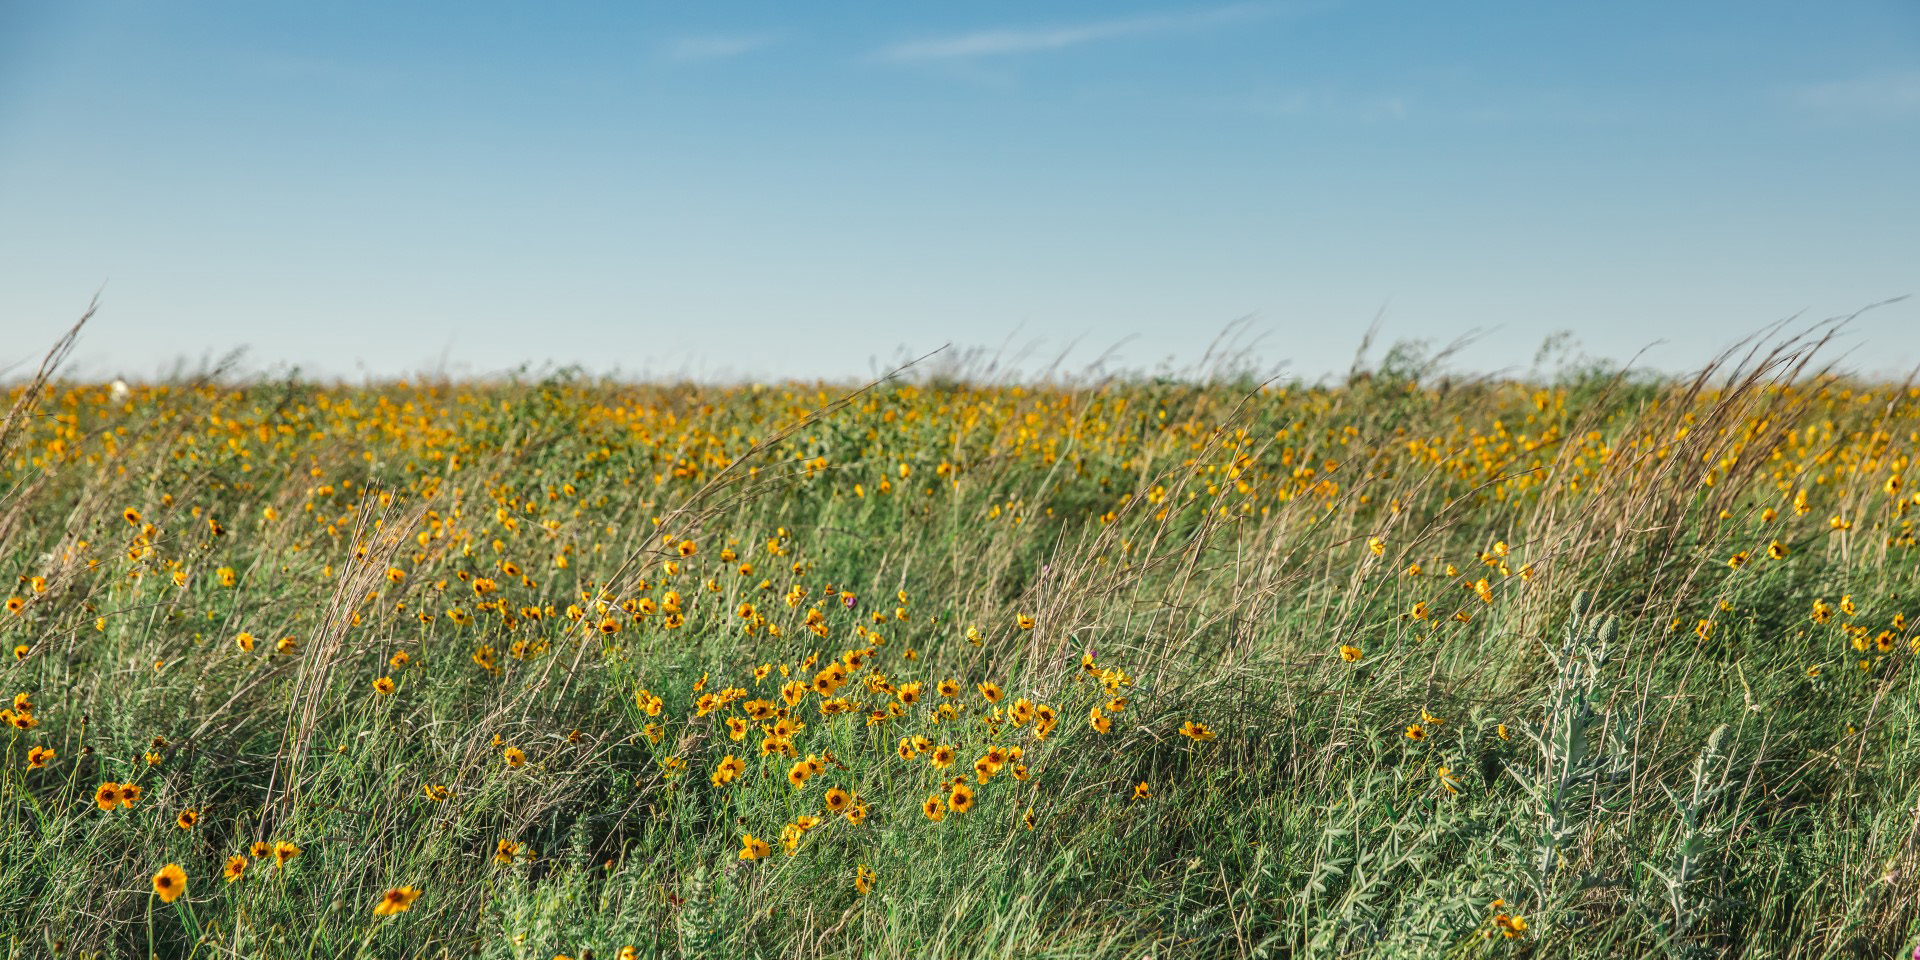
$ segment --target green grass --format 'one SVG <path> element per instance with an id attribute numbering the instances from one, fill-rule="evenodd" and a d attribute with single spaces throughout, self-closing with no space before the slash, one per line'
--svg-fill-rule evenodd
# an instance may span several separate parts
<path id="1" fill-rule="evenodd" d="M 1916 572 L 1908 464 L 1920 435 L 1920 400 L 1902 385 L 1854 382 L 1811 367 L 1812 343 L 1793 341 L 1678 381 L 1571 372 L 1555 382 L 1447 382 L 1406 358 L 1337 386 L 1280 388 L 1218 378 L 986 387 L 953 382 L 744 389 L 554 380 L 332 387 L 304 382 L 166 383 L 131 391 L 53 380 L 19 386 L 0 441 L 0 569 L 25 607 L 0 619 L 5 691 L 31 693 L 33 728 L 7 732 L 0 786 L 0 925 L 9 956 L 226 956 L 737 957 L 1893 956 L 1913 947 L 1920 845 L 1920 764 L 1912 667 Z M 813 694 L 795 709 L 797 755 L 833 755 L 803 790 L 720 723 L 741 704 L 696 717 L 697 684 L 776 699 L 781 666 L 871 647 L 874 655 L 841 690 L 858 708 L 824 717 Z M 1022 746 L 1029 778 L 996 773 L 969 812 L 929 822 L 920 803 L 991 744 Z M 584 597 L 655 598 L 683 594 L 686 625 L 622 613 L 619 634 L 586 633 L 565 611 Z M 982 680 L 1060 711 L 1051 737 L 989 717 Z M 830 815 L 785 854 L 781 826 L 822 809 L 829 785 L 849 787 L 870 806 L 863 824 Z M 256 841 L 292 841 L 303 853 L 223 883 L 221 864 Z M 927 685 L 921 701 L 876 724 L 868 673 Z M 894 752 L 913 733 L 962 748 L 948 773 Z M 167 862 L 187 870 L 188 895 L 163 904 L 149 880 Z M 96 809 L 101 781 L 142 785 L 132 809 Z M 934 683 L 962 680 L 964 712 L 939 720 Z M 477 612 L 471 577 L 494 577 L 506 610 Z M 420 889 L 410 912 L 375 917 L 383 890 Z M 860 598 L 820 603 L 826 639 L 802 623 L 829 583 Z M 1117 691 L 1131 701 L 1102 736 L 1087 721 Z M 1110 689 L 1080 666 L 1084 652 L 1131 681 Z M 725 788 L 707 779 L 728 752 L 749 770 Z M 743 833 L 774 842 L 770 858 L 739 860 Z M 1856 610 L 1817 624 L 1808 611 L 1846 596 Z M 1498 937 L 1494 915 L 1524 917 L 1524 936 Z M 58 751 L 46 768 L 26 770 L 31 746 Z M 666 705 L 652 718 L 635 701 L 643 688 Z M 1189 720 L 1217 733 L 1202 743 L 1179 733 Z M 699 551 L 666 573 L 681 538 Z"/>

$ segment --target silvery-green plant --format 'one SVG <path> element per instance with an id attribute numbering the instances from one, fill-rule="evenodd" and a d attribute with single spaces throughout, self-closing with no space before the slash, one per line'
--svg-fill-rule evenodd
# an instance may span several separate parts
<path id="1" fill-rule="evenodd" d="M 1535 747 L 1537 758 L 1531 770 L 1508 768 L 1534 801 L 1539 826 L 1524 870 L 1539 904 L 1551 900 L 1568 852 L 1589 829 L 1604 786 L 1622 780 L 1630 761 L 1619 729 L 1609 733 L 1607 695 L 1600 679 L 1619 630 L 1616 618 L 1591 616 L 1591 595 L 1584 591 L 1576 595 L 1559 649 L 1549 652 L 1555 676 L 1544 703 L 1544 721 L 1539 732 L 1524 731 Z"/>
<path id="2" fill-rule="evenodd" d="M 1672 913 L 1663 926 L 1670 943 L 1685 952 L 1698 946 L 1689 943 L 1702 921 L 1706 903 L 1696 890 L 1714 847 L 1714 839 L 1722 832 L 1709 817 L 1715 801 L 1730 790 L 1730 759 L 1727 743 L 1730 726 L 1723 723 L 1713 730 L 1691 768 L 1691 784 L 1685 792 L 1666 790 L 1678 814 L 1678 836 L 1665 871 L 1649 863 L 1646 867 L 1664 882 L 1667 904 Z"/>

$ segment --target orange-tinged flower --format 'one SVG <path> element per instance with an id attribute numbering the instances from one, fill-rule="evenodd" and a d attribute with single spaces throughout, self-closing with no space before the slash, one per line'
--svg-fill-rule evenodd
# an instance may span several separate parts
<path id="1" fill-rule="evenodd" d="M 711 781 L 714 786 L 723 786 L 731 782 L 746 771 L 746 765 L 744 761 L 730 754 L 717 765 L 711 777 Z"/>
<path id="2" fill-rule="evenodd" d="M 120 784 L 109 781 L 101 783 L 97 788 L 93 799 L 100 810 L 111 811 L 119 805 L 120 799 Z"/>
<path id="3" fill-rule="evenodd" d="M 770 855 L 771 851 L 770 845 L 748 833 L 742 837 L 742 848 L 739 854 L 739 859 L 749 861 L 764 858 Z"/>
<path id="4" fill-rule="evenodd" d="M 996 771 L 1005 765 L 1009 760 L 1011 755 L 1007 749 L 999 746 L 992 746 L 976 762 L 976 768 L 983 766 Z"/>
<path id="5" fill-rule="evenodd" d="M 169 863 L 152 877 L 152 890 L 166 903 L 172 903 L 186 892 L 187 878 L 182 867 L 176 863 Z"/>
<path id="6" fill-rule="evenodd" d="M 1493 932 L 1499 933 L 1504 939 L 1515 939 L 1524 936 L 1528 928 L 1527 922 L 1523 917 L 1516 914 L 1496 913 L 1492 920 Z M 1495 901 L 1497 906 L 1503 901 Z"/>
<path id="7" fill-rule="evenodd" d="M 291 842 L 285 841 L 278 841 L 273 846 L 272 852 L 276 868 L 284 867 L 289 861 L 303 852 L 301 848 Z"/>
<path id="8" fill-rule="evenodd" d="M 192 809 L 184 809 L 177 816 L 175 821 L 178 828 L 184 830 L 190 830 L 197 824 L 199 817 L 198 812 Z"/>
<path id="9" fill-rule="evenodd" d="M 964 814 L 970 811 L 975 801 L 975 793 L 965 782 L 955 784 L 950 791 L 946 801 L 948 809 L 957 814 Z"/>
<path id="10" fill-rule="evenodd" d="M 419 889 L 409 886 L 404 886 L 387 890 L 374 908 L 373 913 L 377 916 L 390 916 L 408 911 L 420 894 Z"/>
<path id="11" fill-rule="evenodd" d="M 223 876 L 226 882 L 231 883 L 237 881 L 244 874 L 249 862 L 246 856 L 237 854 L 228 858 L 223 867 Z"/>

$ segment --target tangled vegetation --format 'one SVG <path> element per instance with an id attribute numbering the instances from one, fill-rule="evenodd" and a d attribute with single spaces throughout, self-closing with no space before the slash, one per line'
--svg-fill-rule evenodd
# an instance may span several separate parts
<path id="1" fill-rule="evenodd" d="M 1448 380 L 1403 359 L 1334 385 L 1264 384 L 1221 378 L 1012 385 L 898 376 L 863 388 L 620 383 L 581 378 L 333 386 L 299 381 L 16 384 L 0 443 L 0 554 L 6 738 L 0 784 L 0 912 L 12 956 L 1021 956 L 1889 956 L 1912 945 L 1920 838 L 1915 521 L 1920 388 L 1852 380 L 1814 366 L 1818 340 L 1738 353 L 1687 381 L 1580 371 L 1541 381 Z"/>

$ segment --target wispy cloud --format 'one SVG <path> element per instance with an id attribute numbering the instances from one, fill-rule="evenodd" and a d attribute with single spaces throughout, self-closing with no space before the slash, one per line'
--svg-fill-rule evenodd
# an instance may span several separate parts
<path id="1" fill-rule="evenodd" d="M 1326 90 L 1296 89 L 1263 92 L 1213 103 L 1210 108 L 1276 119 L 1312 117 L 1371 123 L 1407 120 L 1413 106 L 1407 97 L 1394 94 L 1356 95 Z"/>
<path id="2" fill-rule="evenodd" d="M 948 61 L 1046 52 L 1117 39 L 1199 31 L 1267 16 L 1278 10 L 1273 4 L 1258 3 L 1227 6 L 1192 12 L 1161 14 L 1044 27 L 993 29 L 899 43 L 882 48 L 878 53 L 879 59 L 896 62 Z"/>
<path id="3" fill-rule="evenodd" d="M 1327 90 L 1282 90 L 1240 100 L 1235 107 L 1265 117 L 1326 117 L 1364 123 L 1381 123 L 1385 121 L 1404 121 L 1412 107 L 1405 97 L 1397 94 L 1344 94 Z"/>
<path id="4" fill-rule="evenodd" d="M 663 53 L 667 59 L 678 62 L 687 62 L 731 58 L 760 50 L 775 44 L 776 38 L 766 35 L 710 35 L 683 37 L 668 43 Z"/>
<path id="5" fill-rule="evenodd" d="M 1871 113 L 1901 113 L 1920 112 L 1920 69 L 1807 85 L 1791 91 L 1791 100 L 1803 107 L 1832 112 Z"/>

